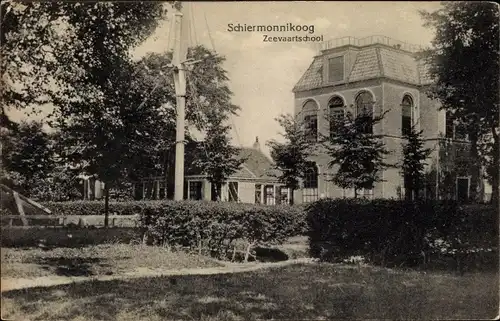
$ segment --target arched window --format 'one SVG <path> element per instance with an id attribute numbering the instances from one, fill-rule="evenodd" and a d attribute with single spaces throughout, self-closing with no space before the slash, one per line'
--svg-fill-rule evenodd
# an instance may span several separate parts
<path id="1" fill-rule="evenodd" d="M 413 111 L 413 102 L 412 98 L 408 95 L 405 95 L 403 98 L 401 106 L 402 106 L 402 134 L 403 136 L 408 134 L 412 131 L 411 130 L 413 123 L 412 117 Z"/>
<path id="2" fill-rule="evenodd" d="M 317 165 L 313 162 L 308 162 L 308 163 L 304 172 L 303 193 L 303 203 L 313 202 L 318 199 L 318 169 Z"/>
<path id="3" fill-rule="evenodd" d="M 309 99 L 304 105 L 302 111 L 304 115 L 304 122 L 307 139 L 312 142 L 316 142 L 318 137 L 318 126 L 317 115 L 318 107 L 315 101 Z"/>
<path id="4" fill-rule="evenodd" d="M 334 135 L 332 134 L 335 133 L 335 127 L 337 126 L 338 122 L 342 120 L 343 119 L 345 114 L 343 113 L 345 112 L 344 107 L 345 106 L 344 102 L 342 98 L 338 96 L 334 96 L 330 101 L 328 105 L 330 114 L 330 135 Z"/>
<path id="5" fill-rule="evenodd" d="M 371 93 L 367 91 L 364 91 L 357 95 L 355 100 L 356 108 L 356 117 L 361 121 L 363 121 L 363 133 L 373 133 L 373 123 L 372 125 L 373 113 L 374 99 Z"/>

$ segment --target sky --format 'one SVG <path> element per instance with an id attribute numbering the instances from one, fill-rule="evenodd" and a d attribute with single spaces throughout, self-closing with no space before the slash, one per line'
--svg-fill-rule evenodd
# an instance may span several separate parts
<path id="1" fill-rule="evenodd" d="M 308 32 L 232 32 L 228 30 L 228 24 L 267 25 L 280 25 L 290 23 L 294 25 L 314 25 L 314 36 L 322 36 L 326 40 L 348 36 L 361 38 L 373 35 L 382 35 L 412 44 L 429 45 L 433 37 L 433 31 L 423 27 L 418 10 L 424 9 L 432 11 L 439 8 L 439 2 L 313 2 L 239 2 L 193 2 L 184 4 L 183 13 L 189 17 L 191 27 L 189 43 L 193 45 L 202 44 L 226 57 L 225 68 L 230 79 L 229 87 L 234 92 L 233 103 L 241 107 L 239 115 L 232 118 L 232 133 L 233 143 L 237 146 L 252 146 L 257 135 L 264 151 L 268 153 L 265 142 L 271 139 L 280 139 L 280 129 L 275 120 L 281 113 L 292 113 L 294 104 L 293 87 L 308 67 L 317 53 L 317 44 L 292 42 L 272 43 L 263 41 L 263 35 L 276 36 L 304 36 Z M 160 25 L 155 34 L 132 53 L 137 58 L 149 52 L 162 52 L 173 46 L 173 34 L 169 32 L 172 19 L 168 19 Z M 14 120 L 26 117 L 17 112 L 12 115 Z"/>

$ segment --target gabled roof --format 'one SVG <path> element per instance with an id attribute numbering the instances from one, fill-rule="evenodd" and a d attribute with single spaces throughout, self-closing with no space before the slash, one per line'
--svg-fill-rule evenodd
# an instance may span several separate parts
<path id="1" fill-rule="evenodd" d="M 275 176 L 279 173 L 273 169 L 272 161 L 259 149 L 249 148 L 241 148 L 239 158 L 245 160 L 242 167 L 245 168 L 257 178 L 270 178 L 275 179 Z"/>
<path id="2" fill-rule="evenodd" d="M 356 57 L 353 65 L 348 72 L 345 78 L 347 82 L 352 82 L 371 79 L 380 77 L 384 77 L 416 85 L 426 85 L 432 82 L 428 72 L 428 67 L 423 60 L 418 60 L 414 53 L 395 48 L 379 43 L 376 43 L 365 46 L 345 46 L 336 50 L 352 50 Z M 312 63 L 294 87 L 293 92 L 313 89 L 328 85 L 323 78 L 323 56 L 320 55 L 315 57 Z"/>
<path id="3" fill-rule="evenodd" d="M 276 176 L 280 173 L 273 169 L 272 161 L 259 149 L 253 148 L 244 148 L 240 148 L 239 154 L 237 157 L 240 159 L 244 159 L 244 161 L 239 171 L 238 171 L 231 176 L 232 178 L 263 179 L 276 180 Z M 200 169 L 193 168 L 189 172 L 185 173 L 189 176 L 202 175 Z"/>

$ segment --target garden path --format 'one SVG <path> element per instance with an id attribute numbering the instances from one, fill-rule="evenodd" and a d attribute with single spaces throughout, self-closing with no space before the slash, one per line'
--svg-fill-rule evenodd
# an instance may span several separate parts
<path id="1" fill-rule="evenodd" d="M 121 274 L 111 275 L 102 275 L 86 277 L 82 276 L 69 277 L 63 276 L 51 276 L 32 278 L 1 278 L 1 292 L 37 287 L 45 287 L 89 281 L 95 281 L 124 280 L 145 277 L 173 276 L 182 275 L 210 275 L 217 274 L 238 273 L 256 271 L 262 269 L 280 267 L 295 264 L 303 264 L 315 261 L 309 258 L 301 258 L 299 259 L 289 260 L 280 262 L 270 263 L 261 263 L 257 262 L 247 263 L 236 263 L 220 262 L 224 265 L 221 267 L 199 268 L 168 270 L 144 268 L 136 268 L 135 270 Z"/>

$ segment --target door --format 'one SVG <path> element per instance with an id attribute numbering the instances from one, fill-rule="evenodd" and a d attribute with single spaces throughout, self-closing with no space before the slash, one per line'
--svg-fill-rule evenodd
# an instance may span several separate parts
<path id="1" fill-rule="evenodd" d="M 469 194 L 469 178 L 459 178 L 461 177 L 457 178 L 457 201 L 462 202 L 468 202 Z"/>

